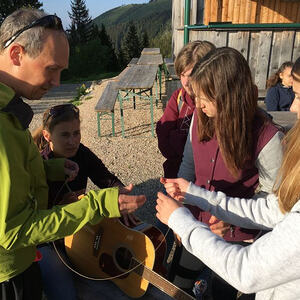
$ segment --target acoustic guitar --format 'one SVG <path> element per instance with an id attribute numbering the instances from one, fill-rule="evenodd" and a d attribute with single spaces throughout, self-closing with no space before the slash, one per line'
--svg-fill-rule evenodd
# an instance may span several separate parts
<path id="1" fill-rule="evenodd" d="M 166 247 L 163 234 L 155 227 L 149 224 L 141 223 L 133 229 L 127 227 L 120 222 L 118 218 L 104 218 L 99 224 L 93 226 L 87 225 L 74 235 L 65 238 L 65 248 L 70 260 L 77 270 L 85 276 L 101 279 L 111 279 L 124 293 L 133 298 L 138 298 L 144 295 L 148 287 L 149 282 L 167 294 L 175 299 L 196 299 L 191 296 L 168 281 L 163 276 L 165 272 L 163 266 L 163 261 Z"/>

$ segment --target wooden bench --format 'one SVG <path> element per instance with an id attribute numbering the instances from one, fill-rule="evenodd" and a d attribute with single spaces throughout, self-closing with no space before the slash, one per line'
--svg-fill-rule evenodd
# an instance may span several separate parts
<path id="1" fill-rule="evenodd" d="M 95 110 L 97 114 L 98 136 L 101 137 L 101 135 L 100 120 L 104 120 L 108 114 L 112 121 L 112 136 L 116 135 L 115 134 L 114 117 L 114 108 L 116 100 L 118 96 L 118 89 L 117 82 L 115 81 L 110 81 L 105 88 L 96 106 L 95 105 Z"/>
<path id="2" fill-rule="evenodd" d="M 103 120 L 107 119 L 106 117 L 108 114 L 112 121 L 112 136 L 116 135 L 115 134 L 114 117 L 114 108 L 117 97 L 118 97 L 119 89 L 118 85 L 120 80 L 123 80 L 123 78 L 126 78 L 126 75 L 130 67 L 126 67 L 118 76 L 118 77 L 108 83 L 104 90 L 95 107 L 95 111 L 97 112 L 97 118 L 98 136 L 101 137 L 100 121 Z"/>

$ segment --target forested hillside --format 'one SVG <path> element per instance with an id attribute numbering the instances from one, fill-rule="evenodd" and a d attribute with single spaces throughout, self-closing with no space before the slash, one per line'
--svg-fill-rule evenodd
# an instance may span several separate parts
<path id="1" fill-rule="evenodd" d="M 162 52 L 170 52 L 171 46 L 171 30 L 172 0 L 153 0 L 145 4 L 134 4 L 121 6 L 106 12 L 93 20 L 94 23 L 98 25 L 99 29 L 103 23 L 108 33 L 111 38 L 116 50 L 118 51 L 122 44 L 122 42 L 128 30 L 129 22 L 132 21 L 136 27 L 139 36 L 146 32 L 149 38 L 150 46 L 156 46 L 164 48 L 164 45 L 159 45 L 163 40 L 165 45 L 168 38 L 168 45 L 169 49 L 162 49 Z"/>

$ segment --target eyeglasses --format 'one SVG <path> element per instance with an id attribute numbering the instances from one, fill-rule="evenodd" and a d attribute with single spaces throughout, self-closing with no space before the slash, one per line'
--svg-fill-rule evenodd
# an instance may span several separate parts
<path id="1" fill-rule="evenodd" d="M 34 21 L 30 24 L 17 31 L 14 35 L 4 42 L 4 49 L 8 47 L 15 39 L 25 31 L 31 28 L 39 26 L 46 28 L 49 28 L 64 31 L 61 19 L 55 15 L 48 15 Z"/>
<path id="2" fill-rule="evenodd" d="M 74 105 L 69 103 L 67 104 L 63 104 L 51 107 L 47 116 L 44 121 L 44 123 L 45 125 L 48 121 L 50 117 L 55 118 L 67 112 L 73 111 L 77 117 L 79 114 L 79 108 Z"/>

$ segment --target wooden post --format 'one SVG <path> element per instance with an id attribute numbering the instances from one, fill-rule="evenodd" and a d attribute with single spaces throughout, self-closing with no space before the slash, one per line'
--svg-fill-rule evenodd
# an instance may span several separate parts
<path id="1" fill-rule="evenodd" d="M 228 16 L 227 20 L 233 22 L 233 18 L 234 12 L 233 14 L 234 8 L 235 0 L 228 0 L 229 4 L 228 2 Z"/>

